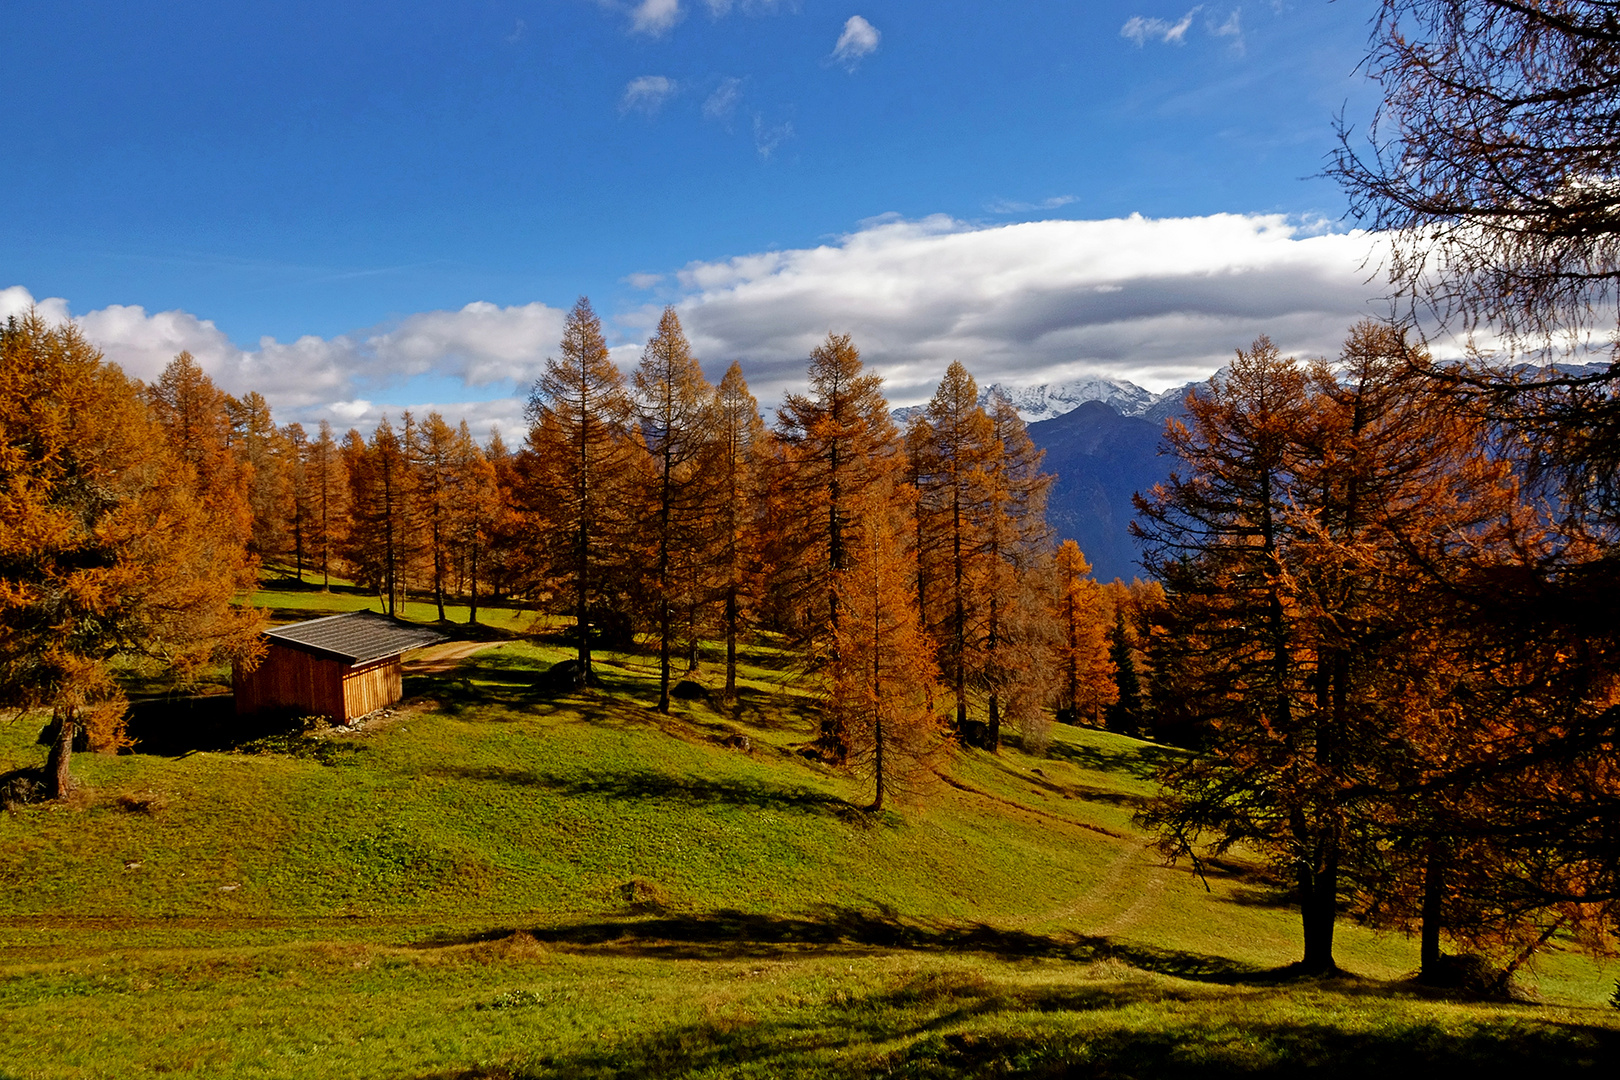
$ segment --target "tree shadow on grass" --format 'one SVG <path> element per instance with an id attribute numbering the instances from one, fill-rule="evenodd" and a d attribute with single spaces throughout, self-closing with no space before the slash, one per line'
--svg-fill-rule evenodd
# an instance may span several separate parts
<path id="1" fill-rule="evenodd" d="M 1457 1074 L 1488 1077 L 1526 1075 L 1611 1075 L 1620 1060 L 1620 1033 L 1602 1027 L 1552 1022 L 1457 1028 L 1421 1022 L 1348 1030 L 1327 1023 L 1220 1024 L 1154 1029 L 1127 1027 L 1040 1039 L 1009 1032 L 960 1032 L 918 1040 L 898 1055 L 896 1074 L 917 1077 L 994 1076 L 1023 1077 L 1101 1076 L 1125 1078 L 1314 1077 L 1362 1080 L 1369 1076 L 1408 1077 Z"/>
<path id="2" fill-rule="evenodd" d="M 733 722 L 761 730 L 778 731 L 799 730 L 814 731 L 819 723 L 821 709 L 813 700 L 797 694 L 769 692 L 752 687 L 738 686 L 736 700 L 728 706 L 716 695 L 714 707 L 718 713 L 729 716 Z"/>
<path id="3" fill-rule="evenodd" d="M 498 676 L 491 678 L 483 673 L 460 668 L 444 674 L 407 674 L 403 679 L 404 700 L 424 698 L 433 700 L 438 711 L 454 718 L 473 710 L 496 706 L 517 712 L 551 700 L 555 695 L 529 681 Z"/>
<path id="4" fill-rule="evenodd" d="M 832 817 L 862 825 L 893 823 L 889 815 L 870 813 L 837 796 L 807 788 L 744 780 L 718 780 L 670 775 L 649 770 L 628 770 L 579 776 L 559 776 L 542 771 L 491 766 L 449 765 L 430 771 L 428 775 L 489 782 L 541 790 L 565 797 L 595 797 L 617 801 L 634 800 L 686 806 L 728 806 Z"/>
<path id="5" fill-rule="evenodd" d="M 1145 807 L 1151 801 L 1148 796 L 1080 784 L 1067 784 L 1054 781 L 1037 770 L 1031 773 L 1015 768 L 999 757 L 985 754 L 986 759 L 995 767 L 1017 782 L 1042 790 L 1057 797 L 1138 809 Z"/>
<path id="6" fill-rule="evenodd" d="M 985 924 L 902 918 L 891 910 L 828 906 L 806 916 L 790 916 L 723 909 L 705 913 L 600 919 L 533 928 L 501 928 L 469 935 L 442 935 L 419 941 L 418 947 L 431 948 L 494 941 L 520 932 L 556 948 L 634 956 L 716 960 L 778 956 L 811 952 L 828 955 L 864 954 L 876 949 L 898 949 L 929 953 L 974 953 L 1008 959 L 1050 958 L 1085 962 L 1117 960 L 1139 969 L 1195 981 L 1224 985 L 1274 982 L 1288 977 L 1287 969 L 1274 971 L 1213 955 L 1120 942 L 1107 937 L 1072 933 L 1040 934 Z"/>
<path id="7" fill-rule="evenodd" d="M 846 995 L 837 988 L 783 1016 L 761 1021 L 751 1013 L 678 1024 L 603 1042 L 581 1040 L 558 1052 L 533 1056 L 520 1064 L 439 1076 L 473 1080 L 655 1076 L 671 1079 L 727 1074 L 746 1063 L 759 1075 L 786 1078 L 907 1077 L 927 1080 L 963 1077 L 1094 1077 L 1184 1080 L 1236 1077 L 1295 1077 L 1354 1078 L 1464 1074 L 1485 1077 L 1532 1075 L 1611 1076 L 1620 1060 L 1620 1033 L 1610 1028 L 1532 1018 L 1459 1025 L 1391 1014 L 1376 1024 L 1163 1018 L 1148 1013 L 1092 1018 L 1082 1032 L 1063 1028 L 1059 1013 L 1100 1013 L 1145 1004 L 1219 1000 L 1219 992 L 1130 979 L 1032 987 L 1002 984 L 968 971 L 905 976 L 898 984 L 871 993 Z"/>
<path id="8" fill-rule="evenodd" d="M 1295 890 L 1284 886 L 1261 883 L 1256 885 L 1233 885 L 1222 898 L 1223 902 L 1238 906 L 1271 910 L 1298 910 L 1298 898 Z"/>
<path id="9" fill-rule="evenodd" d="M 373 610 L 375 604 L 370 608 L 359 608 L 339 610 L 324 608 L 279 607 L 274 610 L 271 626 L 276 627 L 323 618 L 345 613 L 349 610 Z"/>
<path id="10" fill-rule="evenodd" d="M 1148 780 L 1155 779 L 1160 765 L 1187 755 L 1187 751 L 1144 743 L 1127 750 L 1117 750 L 1089 745 L 1074 745 L 1054 740 L 1047 749 L 1047 757 L 1069 762 L 1079 767 L 1095 771 L 1122 773 L 1137 779 Z"/>

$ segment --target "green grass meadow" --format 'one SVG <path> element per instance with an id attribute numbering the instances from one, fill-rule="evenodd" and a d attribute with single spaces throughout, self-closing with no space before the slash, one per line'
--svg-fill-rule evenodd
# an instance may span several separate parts
<path id="1" fill-rule="evenodd" d="M 530 613 L 490 608 L 493 640 L 447 672 L 407 677 L 405 704 L 357 732 L 278 735 L 224 748 L 75 756 L 81 792 L 69 802 L 0 813 L 0 1078 L 137 1077 L 1026 1077 L 1359 1076 L 1453 1070 L 1614 1076 L 1620 1063 L 1620 1012 L 1607 1004 L 1620 969 L 1570 950 L 1552 949 L 1528 975 L 1536 1003 L 1496 1004 L 1450 999 L 1412 986 L 1416 941 L 1342 922 L 1337 949 L 1344 978 L 1300 981 L 1279 970 L 1298 957 L 1298 913 L 1257 868 L 1226 863 L 1205 882 L 1183 867 L 1164 867 L 1131 820 L 1165 748 L 1100 732 L 1061 727 L 1044 753 L 958 751 L 892 810 L 872 815 L 863 780 L 801 755 L 816 726 L 812 698 L 785 655 L 765 643 L 752 646 L 738 706 L 679 701 L 670 717 L 655 713 L 656 671 L 648 655 L 605 653 L 602 687 L 554 696 L 535 676 L 568 653 Z M 283 588 L 254 596 L 285 619 L 368 606 L 354 592 Z M 42 762 L 37 715 L 0 725 L 0 771 Z M 716 686 L 721 672 L 708 663 L 697 678 Z"/>

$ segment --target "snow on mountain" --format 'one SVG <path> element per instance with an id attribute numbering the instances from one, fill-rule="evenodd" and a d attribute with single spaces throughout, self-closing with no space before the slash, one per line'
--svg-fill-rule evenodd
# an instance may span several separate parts
<path id="1" fill-rule="evenodd" d="M 980 404 L 987 407 L 993 395 L 999 393 L 1011 403 L 1027 424 L 1060 416 L 1089 401 L 1101 401 L 1111 406 L 1123 416 L 1139 416 L 1156 403 L 1160 396 L 1127 381 L 1095 377 L 1086 377 L 1062 383 L 1045 383 L 1024 387 L 993 384 L 982 389 L 979 396 Z M 925 404 L 894 409 L 893 414 L 901 423 L 925 409 Z"/>
<path id="2" fill-rule="evenodd" d="M 1154 394 L 1128 381 L 1089 377 L 1058 384 L 1042 384 L 1031 387 L 1015 387 L 993 384 L 981 393 L 981 399 L 987 403 L 990 396 L 998 392 L 1007 398 L 1028 424 L 1067 413 L 1084 402 L 1099 401 L 1110 405 L 1123 415 L 1135 415 L 1153 403 Z"/>

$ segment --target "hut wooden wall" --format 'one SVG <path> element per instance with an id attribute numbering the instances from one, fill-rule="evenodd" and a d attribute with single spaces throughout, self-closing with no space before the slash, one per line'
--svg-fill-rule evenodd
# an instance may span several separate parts
<path id="1" fill-rule="evenodd" d="M 327 715 L 339 720 L 345 720 L 344 665 L 339 661 L 284 647 L 272 642 L 264 659 L 254 671 L 245 673 L 233 668 L 236 713 L 246 714 L 269 708 L 302 709 L 313 715 Z"/>
<path id="2" fill-rule="evenodd" d="M 346 712 L 343 719 L 357 717 L 398 701 L 403 696 L 401 660 L 396 656 L 361 667 L 346 670 L 342 679 L 342 693 Z"/>

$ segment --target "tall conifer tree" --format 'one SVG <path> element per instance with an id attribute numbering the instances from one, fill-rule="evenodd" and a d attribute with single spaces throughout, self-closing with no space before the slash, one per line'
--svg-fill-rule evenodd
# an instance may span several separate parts
<path id="1" fill-rule="evenodd" d="M 1166 439 L 1183 464 L 1139 503 L 1136 530 L 1144 542 L 1144 564 L 1164 582 L 1174 612 L 1196 625 L 1206 662 L 1202 679 L 1182 690 L 1214 742 L 1231 749 L 1219 757 L 1179 759 L 1166 770 L 1170 797 L 1150 814 L 1168 854 L 1198 857 L 1194 843 L 1213 833 L 1217 846 L 1248 840 L 1263 845 L 1297 884 L 1302 916 L 1305 970 L 1333 971 L 1333 930 L 1340 888 L 1340 864 L 1345 832 L 1342 808 L 1305 779 L 1317 775 L 1311 758 L 1330 754 L 1331 743 L 1318 744 L 1300 701 L 1304 686 L 1296 582 L 1286 565 L 1292 478 L 1299 459 L 1299 439 L 1308 405 L 1305 373 L 1263 337 L 1237 356 L 1227 373 L 1187 399 L 1188 423 L 1171 423 Z M 1246 793 L 1264 788 L 1275 793 L 1264 800 L 1250 800 Z"/>
<path id="2" fill-rule="evenodd" d="M 287 530 L 290 536 L 296 580 L 302 584 L 310 540 L 312 508 L 314 496 L 306 469 L 309 447 L 306 432 L 301 424 L 291 422 L 279 431 L 289 490 Z"/>
<path id="3" fill-rule="evenodd" d="M 456 433 L 436 410 L 412 431 L 411 443 L 407 447 L 413 479 L 411 494 L 415 505 L 415 521 L 421 528 L 426 547 L 438 620 L 445 621 L 445 595 L 452 539 L 457 529 L 456 516 L 462 509 L 457 477 Z"/>
<path id="4" fill-rule="evenodd" d="M 613 364 L 598 320 L 587 299 L 581 297 L 569 314 L 558 356 L 549 359 L 531 394 L 528 405 L 529 447 L 538 462 L 538 483 L 553 513 L 541 521 L 543 543 L 551 554 L 555 574 L 568 580 L 575 618 L 580 683 L 591 678 L 590 632 L 593 603 L 601 590 L 608 563 L 620 549 L 631 443 L 627 426 L 634 411 L 622 375 Z"/>
<path id="5" fill-rule="evenodd" d="M 1051 636 L 1055 629 L 1049 622 L 1037 577 L 1050 558 L 1052 534 L 1045 517 L 1046 497 L 1053 478 L 1039 469 L 1045 453 L 1035 447 L 1020 416 L 1005 397 L 996 394 L 988 411 L 993 449 L 983 470 L 985 521 L 982 532 L 987 568 L 986 616 L 981 677 L 988 698 L 986 749 L 999 750 L 1005 709 L 1016 709 L 1019 719 L 1028 721 L 1049 695 Z"/>
<path id="6" fill-rule="evenodd" d="M 712 474 L 702 468 L 711 436 L 713 390 L 692 355 L 674 308 L 666 307 L 655 333 L 647 343 L 633 379 L 640 431 L 652 465 L 648 478 L 652 487 L 645 502 L 649 520 L 643 533 L 653 546 L 651 590 L 659 636 L 660 666 L 659 712 L 669 712 L 671 667 L 676 611 L 692 611 L 700 602 L 702 571 L 709 540 L 706 519 L 712 509 Z"/>
<path id="7" fill-rule="evenodd" d="M 480 573 L 488 563 L 487 554 L 504 509 L 496 468 L 473 438 L 465 419 L 459 425 L 454 443 L 453 478 L 454 495 L 451 506 L 451 539 L 458 556 L 466 564 L 469 607 L 468 625 L 478 622 Z"/>
<path id="8" fill-rule="evenodd" d="M 1103 708 L 1111 703 L 1115 693 L 1113 663 L 1109 657 L 1104 613 L 1106 609 L 1100 589 L 1091 576 L 1092 569 L 1075 541 L 1066 539 L 1059 548 L 1055 560 L 1057 593 L 1052 613 L 1060 624 L 1059 667 L 1060 688 L 1059 711 L 1074 723 L 1089 719 L 1093 726 L 1100 725 Z"/>
<path id="9" fill-rule="evenodd" d="M 250 391 L 240 399 L 227 397 L 226 406 L 232 422 L 233 444 L 237 458 L 248 478 L 248 499 L 252 514 L 250 549 L 261 561 L 284 557 L 288 544 L 287 524 L 292 515 L 292 489 L 288 475 L 287 448 L 274 422 L 269 404 L 258 391 Z"/>
<path id="10" fill-rule="evenodd" d="M 845 552 L 848 562 L 835 581 L 841 605 L 834 658 L 824 671 L 828 687 L 826 709 L 834 715 L 854 766 L 871 777 L 874 787 L 873 810 L 882 810 L 888 798 L 903 789 L 943 743 L 944 725 L 935 705 L 940 692 L 934 646 L 923 628 L 913 592 L 915 553 L 910 547 L 912 496 L 908 488 L 893 489 L 887 484 L 873 484 L 859 497 L 870 504 L 851 518 Z"/>
<path id="11" fill-rule="evenodd" d="M 809 369 L 810 394 L 789 394 L 778 412 L 778 430 L 787 469 L 783 487 L 785 520 L 779 523 L 784 588 L 795 619 L 792 629 L 818 664 L 836 659 L 840 612 L 839 577 L 849 566 L 848 538 L 871 503 L 866 497 L 875 485 L 887 484 L 904 464 L 897 432 L 881 389 L 881 376 L 863 371 L 859 352 L 848 335 L 832 334 L 811 353 Z M 848 751 L 845 739 L 833 716 L 819 738 L 824 754 L 841 761 Z"/>
<path id="12" fill-rule="evenodd" d="M 956 729 L 960 735 L 967 725 L 969 677 L 983 644 L 982 631 L 994 577 L 986 567 L 985 532 L 989 510 L 985 478 L 999 447 L 993 445 L 991 420 L 979 404 L 977 386 L 962 364 L 953 361 L 926 409 L 915 418 L 907 435 L 918 500 L 917 513 L 919 592 L 925 624 L 939 643 L 941 667 L 956 699 Z"/>
<path id="13" fill-rule="evenodd" d="M 350 486 L 343 555 L 363 584 L 375 589 L 386 614 L 402 615 L 406 594 L 407 563 L 411 549 L 408 508 L 411 493 L 409 461 L 400 438 L 386 417 L 381 418 L 369 445 L 355 429 L 349 432 L 342 451 Z"/>
<path id="14" fill-rule="evenodd" d="M 770 436 L 760 415 L 756 398 L 750 393 L 739 364 L 733 362 L 716 389 L 712 409 L 714 428 L 711 452 L 717 490 L 716 547 L 717 576 L 723 604 L 722 621 L 726 644 L 725 699 L 735 700 L 738 636 L 754 593 L 761 543 L 760 530 L 762 503 L 761 474 L 768 461 Z"/>
<path id="15" fill-rule="evenodd" d="M 251 539 L 252 513 L 249 501 L 250 474 L 240 465 L 232 449 L 233 436 L 227 396 L 214 385 L 189 352 L 181 352 L 168 364 L 157 382 L 146 388 L 145 396 L 173 451 L 191 469 L 187 481 L 200 501 L 209 509 L 214 526 L 229 543 L 246 546 Z"/>
<path id="16" fill-rule="evenodd" d="M 320 569 L 323 591 L 330 589 L 330 572 L 334 546 L 340 524 L 345 519 L 349 484 L 339 450 L 329 421 L 322 419 L 316 440 L 307 443 L 303 469 L 309 505 L 309 528 L 311 552 Z"/>

